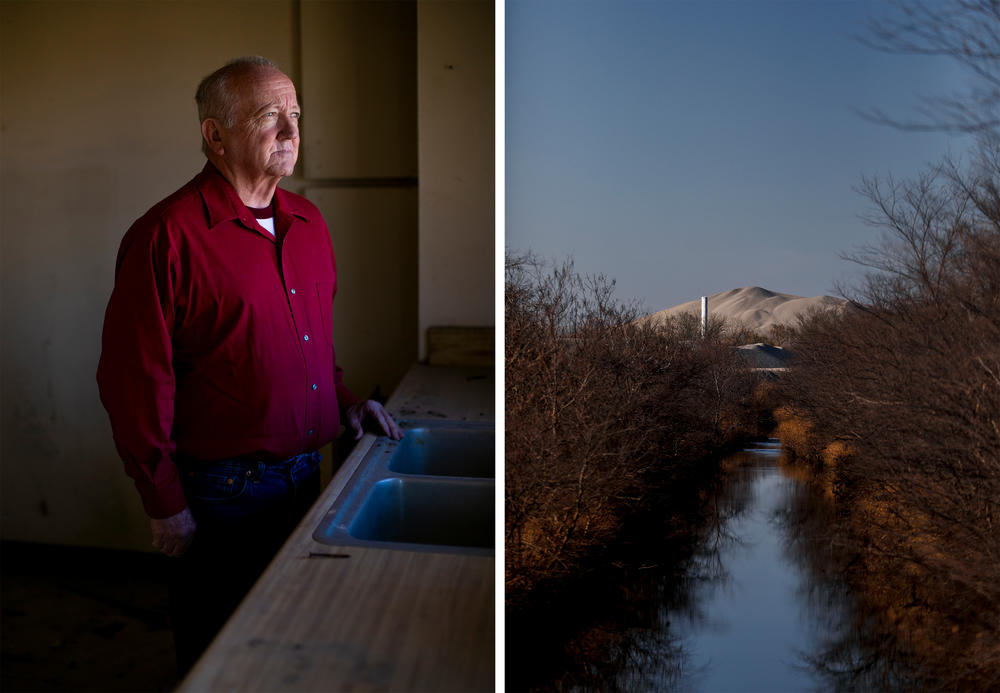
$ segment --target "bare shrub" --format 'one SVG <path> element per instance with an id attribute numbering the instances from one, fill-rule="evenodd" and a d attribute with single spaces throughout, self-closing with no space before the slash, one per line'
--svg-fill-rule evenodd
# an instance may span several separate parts
<path id="1" fill-rule="evenodd" d="M 694 342 L 700 340 L 706 340 L 711 343 L 734 346 L 768 341 L 768 337 L 748 325 L 738 321 L 730 320 L 718 315 L 710 314 L 703 333 L 701 317 L 693 312 L 684 312 L 679 314 L 659 317 L 655 324 L 658 330 L 678 341 Z"/>
<path id="2" fill-rule="evenodd" d="M 746 404 L 753 398 L 756 380 L 723 343 L 693 337 L 686 322 L 654 327 L 637 321 L 637 310 L 612 300 L 613 283 L 602 277 L 580 277 L 569 263 L 550 269 L 530 257 L 507 257 L 505 307 L 505 480 L 505 511 L 506 582 L 508 605 L 516 604 L 542 583 L 556 581 L 586 568 L 589 559 L 621 531 L 624 516 L 646 502 L 655 484 L 691 476 L 705 455 L 746 433 L 756 420 Z"/>
<path id="3" fill-rule="evenodd" d="M 793 344 L 796 333 L 795 326 L 780 323 L 774 325 L 769 329 L 766 342 L 776 346 L 789 347 Z"/>
<path id="4" fill-rule="evenodd" d="M 875 208 L 872 220 L 883 232 L 881 242 L 853 256 L 874 270 L 854 296 L 853 307 L 841 315 L 815 316 L 797 328 L 797 366 L 781 386 L 790 408 L 803 413 L 811 426 L 808 439 L 793 443 L 808 458 L 834 460 L 835 492 L 865 549 L 854 576 L 884 608 L 897 634 L 920 646 L 932 679 L 950 687 L 988 689 L 1000 686 L 1000 397 L 1000 158 L 996 145 L 985 140 L 973 164 L 964 169 L 948 161 L 912 181 L 866 182 L 865 189 Z"/>

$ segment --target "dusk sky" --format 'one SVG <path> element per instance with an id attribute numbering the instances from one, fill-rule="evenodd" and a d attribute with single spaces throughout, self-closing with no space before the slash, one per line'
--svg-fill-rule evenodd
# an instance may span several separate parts
<path id="1" fill-rule="evenodd" d="M 888 2 L 747 0 L 686 2 L 672 1 L 507 0 L 505 24 L 506 174 L 506 246 L 557 261 L 572 256 L 580 273 L 603 273 L 616 280 L 619 300 L 638 299 L 650 312 L 729 289 L 755 285 L 804 297 L 833 293 L 836 281 L 853 281 L 861 271 L 838 256 L 878 237 L 859 217 L 869 205 L 856 191 L 863 175 L 911 177 L 949 152 L 961 156 L 970 144 L 966 138 L 936 133 L 903 132 L 862 119 L 856 111 L 877 107 L 902 119 L 915 117 L 920 95 L 946 95 L 963 90 L 966 77 L 948 59 L 884 54 L 860 43 L 869 17 L 894 11 Z"/>

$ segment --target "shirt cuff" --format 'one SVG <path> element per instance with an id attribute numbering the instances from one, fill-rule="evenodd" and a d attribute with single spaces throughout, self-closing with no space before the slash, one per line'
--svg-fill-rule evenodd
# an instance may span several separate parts
<path id="1" fill-rule="evenodd" d="M 175 476 L 172 482 L 164 487 L 141 486 L 137 484 L 137 488 L 140 494 L 146 514 L 152 519 L 163 519 L 171 517 L 183 511 L 188 505 L 179 479 Z"/>

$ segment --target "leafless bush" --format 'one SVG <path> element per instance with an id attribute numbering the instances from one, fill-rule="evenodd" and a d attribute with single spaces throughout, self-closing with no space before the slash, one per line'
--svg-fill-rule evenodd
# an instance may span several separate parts
<path id="1" fill-rule="evenodd" d="M 686 312 L 678 314 L 662 317 L 655 323 L 657 328 L 674 340 L 691 342 L 706 340 L 711 343 L 733 346 L 769 341 L 768 337 L 745 323 L 710 314 L 704 332 L 700 316 L 693 312 Z"/>
<path id="2" fill-rule="evenodd" d="M 515 604 L 540 584 L 574 574 L 621 530 L 623 516 L 646 500 L 651 481 L 691 475 L 699 460 L 753 426 L 753 415 L 745 405 L 753 397 L 755 380 L 725 345 L 637 322 L 637 311 L 612 299 L 613 283 L 602 277 L 580 277 L 569 262 L 550 270 L 529 256 L 506 258 L 505 317 L 506 516 L 505 525 L 507 604 Z"/>
<path id="3" fill-rule="evenodd" d="M 853 307 L 841 315 L 816 316 L 797 329 L 797 367 L 782 385 L 788 404 L 802 414 L 818 446 L 838 442 L 850 453 L 839 458 L 834 475 L 835 491 L 866 550 L 855 577 L 884 607 L 901 635 L 919 644 L 933 678 L 951 687 L 987 689 L 1000 685 L 1000 368 L 1000 159 L 997 148 L 985 140 L 975 162 L 965 169 L 949 161 L 913 181 L 866 181 L 865 189 L 875 208 L 874 222 L 884 233 L 881 242 L 854 255 L 856 259 L 874 270 L 854 296 Z"/>

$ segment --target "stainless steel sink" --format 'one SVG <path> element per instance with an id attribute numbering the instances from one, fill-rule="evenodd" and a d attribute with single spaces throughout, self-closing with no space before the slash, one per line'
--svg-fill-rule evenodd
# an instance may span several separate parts
<path id="1" fill-rule="evenodd" d="M 400 442 L 378 438 L 312 535 L 317 541 L 332 545 L 455 553 L 494 556 L 494 430 L 492 424 L 448 421 L 401 421 L 406 436 Z"/>

